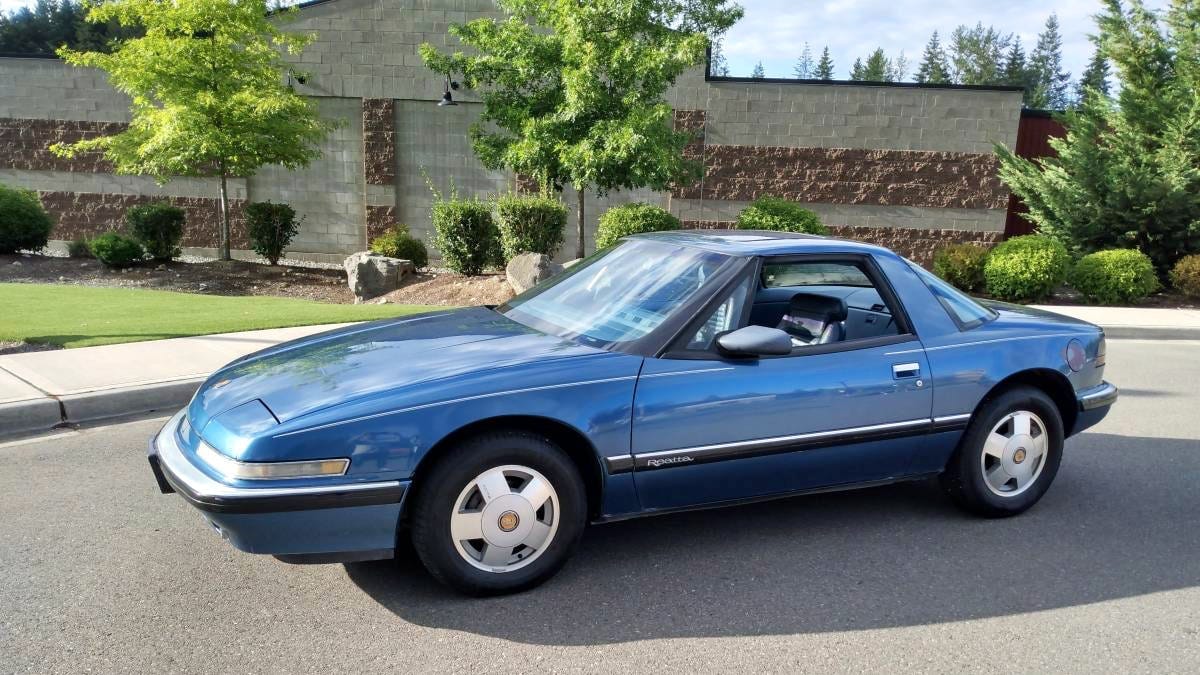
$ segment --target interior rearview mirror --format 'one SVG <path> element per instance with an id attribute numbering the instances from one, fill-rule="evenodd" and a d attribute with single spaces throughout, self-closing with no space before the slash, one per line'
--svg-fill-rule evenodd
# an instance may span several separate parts
<path id="1" fill-rule="evenodd" d="M 792 344 L 790 336 L 781 329 L 752 325 L 718 336 L 716 343 L 720 351 L 730 356 L 740 356 L 745 357 L 786 355 L 792 352 Z"/>

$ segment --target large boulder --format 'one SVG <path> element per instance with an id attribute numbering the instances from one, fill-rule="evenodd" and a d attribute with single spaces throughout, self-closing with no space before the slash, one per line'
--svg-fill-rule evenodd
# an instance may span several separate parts
<path id="1" fill-rule="evenodd" d="M 547 255 L 534 253 L 524 253 L 516 256 L 509 262 L 506 268 L 506 276 L 508 282 L 516 294 L 520 294 L 539 283 L 560 273 L 564 267 L 556 263 Z"/>
<path id="2" fill-rule="evenodd" d="M 347 276 L 347 282 L 349 287 L 359 301 L 377 297 L 398 288 L 404 277 L 415 272 L 415 267 L 411 261 L 384 256 L 373 252 L 360 252 L 347 257 L 343 263 Z"/>

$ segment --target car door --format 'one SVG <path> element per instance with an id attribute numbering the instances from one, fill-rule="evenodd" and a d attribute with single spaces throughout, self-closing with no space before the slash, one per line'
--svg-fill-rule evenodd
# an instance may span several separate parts
<path id="1" fill-rule="evenodd" d="M 869 256 L 796 256 L 766 259 L 715 301 L 661 358 L 646 359 L 636 388 L 632 433 L 635 481 L 644 508 L 675 508 L 896 478 L 905 474 L 922 435 L 930 430 L 932 397 L 925 354 L 891 288 Z M 714 346 L 716 335 L 752 322 L 765 326 L 780 321 L 769 306 L 779 303 L 780 288 L 832 297 L 869 295 L 870 310 L 886 309 L 896 326 L 887 334 L 847 335 L 833 344 L 796 345 L 788 357 L 723 358 Z"/>

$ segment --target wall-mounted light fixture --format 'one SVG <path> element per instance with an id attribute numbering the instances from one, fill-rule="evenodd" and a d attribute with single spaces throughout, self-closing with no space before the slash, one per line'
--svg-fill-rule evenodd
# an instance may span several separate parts
<path id="1" fill-rule="evenodd" d="M 444 92 L 440 101 L 436 104 L 440 107 L 451 106 L 455 106 L 459 105 L 452 98 L 451 90 L 458 90 L 459 86 L 458 82 L 446 78 Z"/>

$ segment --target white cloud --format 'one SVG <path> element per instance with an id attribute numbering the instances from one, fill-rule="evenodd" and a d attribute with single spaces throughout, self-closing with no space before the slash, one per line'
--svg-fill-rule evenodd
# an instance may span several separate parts
<path id="1" fill-rule="evenodd" d="M 1095 30 L 1094 16 L 1101 8 L 1099 0 L 1061 0 L 1049 4 L 1044 0 L 961 0 L 946 2 L 899 2 L 892 0 L 741 0 L 746 16 L 726 36 L 725 49 L 732 75 L 748 75 L 756 62 L 763 61 L 767 76 L 791 77 L 793 66 L 807 40 L 815 56 L 828 44 L 840 79 L 847 77 L 851 62 L 881 46 L 893 58 L 902 50 L 915 67 L 932 32 L 937 29 L 944 39 L 957 25 L 982 23 L 1019 36 L 1027 49 L 1031 49 L 1050 14 L 1057 13 L 1062 34 L 1065 67 L 1076 78 L 1085 67 L 1093 48 L 1087 36 Z M 1164 8 L 1168 0 L 1147 0 L 1151 8 Z"/>

